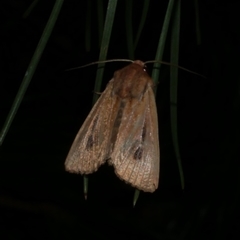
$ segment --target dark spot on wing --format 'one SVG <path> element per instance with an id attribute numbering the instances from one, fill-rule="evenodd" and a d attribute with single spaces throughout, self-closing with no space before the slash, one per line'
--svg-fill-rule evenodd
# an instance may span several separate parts
<path id="1" fill-rule="evenodd" d="M 142 142 L 144 142 L 146 134 L 146 127 L 145 122 L 142 130 Z"/>
<path id="2" fill-rule="evenodd" d="M 98 120 L 98 116 L 96 116 L 96 118 L 94 120 L 92 128 L 92 132 L 95 128 Z"/>
<path id="3" fill-rule="evenodd" d="M 126 104 L 125 101 L 121 101 L 120 104 L 116 118 L 114 122 L 112 131 L 111 140 L 112 145 L 111 149 L 113 149 L 116 141 L 117 135 L 119 128 L 120 125 L 122 120 L 123 115 L 123 111 Z"/>
<path id="4" fill-rule="evenodd" d="M 123 114 L 123 111 L 126 104 L 125 101 L 121 101 L 120 104 L 117 115 L 115 120 L 114 125 L 113 127 L 117 129 L 119 128 L 122 118 Z"/>
<path id="5" fill-rule="evenodd" d="M 94 136 L 90 135 L 87 142 L 86 147 L 86 149 L 92 148 L 94 143 L 93 137 Z"/>
<path id="6" fill-rule="evenodd" d="M 139 147 L 137 149 L 134 154 L 134 159 L 139 160 L 141 160 L 143 154 L 143 150 L 142 143 L 144 142 L 146 134 L 146 127 L 145 123 L 142 129 L 141 142 L 141 143 Z"/>
<path id="7" fill-rule="evenodd" d="M 138 147 L 134 154 L 134 159 L 139 160 L 141 160 L 143 151 L 143 148 L 142 147 Z"/>
<path id="8" fill-rule="evenodd" d="M 88 138 L 86 146 L 86 149 L 91 149 L 93 147 L 94 143 L 94 139 L 93 135 L 90 135 Z M 94 130 L 96 127 L 98 119 L 98 116 L 94 119 L 92 127 L 91 132 L 94 132 Z"/>

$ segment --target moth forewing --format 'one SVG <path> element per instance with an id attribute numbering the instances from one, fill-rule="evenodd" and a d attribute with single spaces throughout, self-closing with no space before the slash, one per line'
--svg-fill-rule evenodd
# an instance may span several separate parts
<path id="1" fill-rule="evenodd" d="M 109 161 L 115 167 L 115 172 L 119 178 L 123 180 L 142 191 L 149 192 L 153 192 L 158 188 L 159 170 L 159 153 L 158 130 L 156 108 L 155 104 L 150 102 L 151 90 L 147 90 L 142 100 L 129 111 L 128 110 L 129 106 L 127 105 L 123 115 L 130 112 L 121 122 L 114 148 Z M 140 110 L 141 114 L 138 114 Z"/>
<path id="2" fill-rule="evenodd" d="M 112 97 L 113 79 L 108 84 L 106 88 L 94 106 L 77 134 L 66 159 L 65 164 L 65 169 L 70 172 L 74 173 L 87 174 L 91 173 L 97 170 L 100 165 L 106 161 L 109 150 L 111 131 L 113 122 L 112 119 L 114 116 L 112 115 L 113 111 L 114 100 Z"/>
<path id="3" fill-rule="evenodd" d="M 155 191 L 158 187 L 159 180 L 160 164 L 160 150 L 159 146 L 158 125 L 158 121 L 157 110 L 155 101 L 155 97 L 152 89 L 148 92 L 149 98 L 149 103 L 148 112 L 146 115 L 146 120 L 147 132 L 145 142 L 145 146 L 149 155 L 149 161 L 151 166 L 151 170 L 149 176 L 148 175 L 149 179 L 146 182 L 149 189 L 151 189 L 150 193 L 151 192 Z"/>
<path id="4" fill-rule="evenodd" d="M 158 186 L 159 172 L 159 151 L 158 132 L 157 115 L 154 94 L 152 88 L 152 81 L 149 76 L 145 76 L 146 73 L 142 73 L 147 79 L 147 81 L 141 83 L 140 79 L 131 79 L 141 84 L 145 83 L 141 91 L 134 97 L 131 96 L 127 101 L 123 111 L 121 123 L 120 123 L 116 140 L 109 162 L 114 166 L 115 172 L 119 178 L 125 181 L 135 187 L 146 192 L 152 192 L 156 190 Z"/>

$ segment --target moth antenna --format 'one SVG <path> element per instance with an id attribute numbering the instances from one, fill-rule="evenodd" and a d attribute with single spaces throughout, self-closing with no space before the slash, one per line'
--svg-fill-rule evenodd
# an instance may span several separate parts
<path id="1" fill-rule="evenodd" d="M 159 63 L 170 66 L 176 67 L 183 70 L 193 74 L 197 75 L 206 79 L 206 76 L 200 74 L 196 72 L 192 71 L 188 69 L 175 64 L 170 63 L 162 61 L 151 60 L 149 61 L 144 62 L 144 64 L 153 63 Z"/>
<path id="2" fill-rule="evenodd" d="M 84 65 L 77 67 L 71 68 L 64 71 L 67 71 L 74 70 L 86 67 L 97 64 L 112 62 L 129 62 L 133 63 L 135 61 L 128 59 L 110 59 L 112 60 L 107 60 L 97 61 Z"/>
<path id="3" fill-rule="evenodd" d="M 113 62 L 129 62 L 133 63 L 135 61 L 128 59 L 110 59 L 112 60 L 107 60 L 97 61 L 84 65 L 77 67 L 71 68 L 64 71 L 69 71 L 78 69 L 86 67 L 97 64 Z M 176 67 L 183 70 L 188 72 L 202 77 L 206 79 L 206 76 L 200 74 L 196 72 L 190 70 L 186 68 L 182 67 L 178 65 L 163 61 L 150 60 L 143 63 L 145 64 L 145 65 L 149 63 L 159 63 L 170 66 Z"/>

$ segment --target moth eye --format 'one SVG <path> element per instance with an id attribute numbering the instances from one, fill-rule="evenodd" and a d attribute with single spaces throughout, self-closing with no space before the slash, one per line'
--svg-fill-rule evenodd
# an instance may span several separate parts
<path id="1" fill-rule="evenodd" d="M 142 158 L 143 148 L 142 147 L 138 147 L 134 154 L 134 159 L 139 160 Z"/>
<path id="2" fill-rule="evenodd" d="M 94 136 L 90 135 L 87 142 L 86 147 L 86 149 L 92 148 L 94 143 L 93 137 Z"/>

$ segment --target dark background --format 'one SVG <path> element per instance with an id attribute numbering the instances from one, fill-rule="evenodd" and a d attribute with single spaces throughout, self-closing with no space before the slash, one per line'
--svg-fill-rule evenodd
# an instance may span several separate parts
<path id="1" fill-rule="evenodd" d="M 239 58 L 240 52 L 239 1 L 199 1 L 201 44 L 197 45 L 194 1 L 182 1 L 181 12 L 180 65 L 198 73 L 205 75 L 207 79 L 179 70 L 178 114 L 179 141 L 185 180 L 185 191 L 181 190 L 179 174 L 171 138 L 169 102 L 169 67 L 162 65 L 156 102 L 158 107 L 161 154 L 161 168 L 159 187 L 153 194 L 141 193 L 135 208 L 131 207 L 134 190 L 116 177 L 112 168 L 105 165 L 89 177 L 89 188 L 88 201 L 84 200 L 82 187 L 83 181 L 82 176 L 66 173 L 64 169 L 64 161 L 76 134 L 91 108 L 94 84 L 96 73 L 96 66 L 73 71 L 65 71 L 66 69 L 96 61 L 99 55 L 98 23 L 96 1 L 91 2 L 91 25 L 86 26 L 87 8 L 87 1 L 70 1 L 64 3 L 56 25 L 19 110 L 0 150 L 0 239 L 170 239 L 239 239 L 240 231 L 239 203 L 240 199 L 239 148 L 239 125 L 240 89 Z M 32 1 L 11 1 L 1 1 L 0 42 L 0 66 L 1 70 L 0 85 L 0 126 L 2 127 L 52 9 L 54 1 L 40 1 L 27 18 L 22 17 Z M 160 32 L 168 1 L 151 1 L 148 16 L 136 52 L 136 58 L 145 61 L 154 59 Z M 128 58 L 125 25 L 125 1 L 119 1 L 115 18 L 107 59 L 118 58 Z M 115 71 L 127 63 L 111 63 L 106 66 L 104 77 L 103 90 Z M 133 1 L 134 9 L 134 30 L 136 31 L 142 11 L 142 1 Z M 86 27 L 91 31 L 90 47 L 86 50 L 85 43 Z M 166 44 L 163 60 L 169 61 L 169 38 Z M 107 1 L 103 1 L 106 10 Z M 151 66 L 147 68 L 151 74 Z"/>

